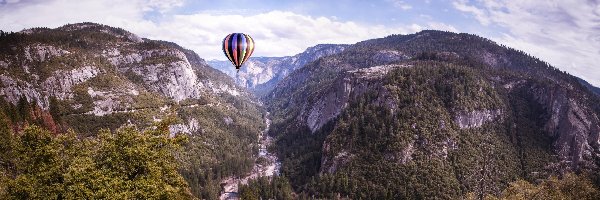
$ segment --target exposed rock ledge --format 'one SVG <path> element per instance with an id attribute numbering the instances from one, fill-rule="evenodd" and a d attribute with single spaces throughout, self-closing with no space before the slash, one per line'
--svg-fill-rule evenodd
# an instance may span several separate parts
<path id="1" fill-rule="evenodd" d="M 457 125 L 462 129 L 475 128 L 480 127 L 487 122 L 489 122 L 497 119 L 501 117 L 503 113 L 502 110 L 498 109 L 496 110 L 479 110 L 468 112 L 461 111 L 455 114 L 454 120 Z"/>
<path id="2" fill-rule="evenodd" d="M 349 99 L 355 98 L 370 90 L 380 90 L 381 95 L 389 93 L 379 84 L 369 84 L 369 82 L 379 82 L 374 80 L 381 79 L 385 75 L 394 69 L 402 67 L 411 67 L 408 65 L 381 65 L 373 67 L 347 71 L 346 75 L 335 84 L 332 89 L 322 93 L 317 101 L 310 106 L 305 105 L 301 114 L 305 116 L 306 122 L 313 133 L 321 128 L 325 124 L 339 115 L 343 109 L 347 106 Z M 384 102 L 375 102 L 384 105 L 396 105 L 392 102 L 387 102 L 386 98 L 382 97 Z"/>

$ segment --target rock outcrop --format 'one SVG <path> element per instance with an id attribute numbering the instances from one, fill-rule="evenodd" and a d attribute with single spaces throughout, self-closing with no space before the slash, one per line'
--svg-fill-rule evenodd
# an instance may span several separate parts
<path id="1" fill-rule="evenodd" d="M 550 116 L 544 127 L 546 131 L 554 140 L 553 146 L 561 161 L 566 161 L 570 163 L 570 166 L 576 169 L 581 166 L 592 165 L 592 161 L 594 148 L 600 148 L 600 122 L 598 114 L 593 112 L 587 105 L 583 104 L 579 99 L 583 97 L 565 87 L 553 86 L 534 86 L 531 90 L 538 102 L 545 107 L 546 111 Z"/>
<path id="2" fill-rule="evenodd" d="M 328 122 L 338 116 L 348 104 L 350 99 L 356 99 L 368 91 L 379 91 L 380 96 L 374 104 L 384 106 L 393 110 L 396 104 L 392 98 L 389 98 L 389 93 L 386 89 L 382 87 L 381 80 L 389 71 L 401 67 L 410 67 L 406 65 L 384 65 L 348 71 L 333 84 L 332 87 L 319 94 L 316 101 L 312 102 L 308 102 L 303 106 L 300 114 L 312 132 L 315 132 Z"/>
<path id="3" fill-rule="evenodd" d="M 159 112 L 154 115 L 164 115 L 169 110 L 160 110 L 160 103 L 170 104 L 183 102 L 187 104 L 201 102 L 220 96 L 232 96 L 236 98 L 248 98 L 249 93 L 238 87 L 225 75 L 211 68 L 196 54 L 173 43 L 143 39 L 125 30 L 92 23 L 69 24 L 55 29 L 40 28 L 28 29 L 20 32 L 27 35 L 41 34 L 73 38 L 65 42 L 57 42 L 33 41 L 29 43 L 19 43 L 11 44 L 13 53 L 5 55 L 0 62 L 0 96 L 15 105 L 23 96 L 30 102 L 37 102 L 38 106 L 46 111 L 50 109 L 50 99 L 54 98 L 64 104 L 64 115 L 89 115 L 101 117 L 116 114 L 140 112 Z M 199 131 L 198 124 L 190 123 L 175 125 L 172 131 L 193 132 Z M 94 33 L 98 37 L 87 37 Z M 51 37 L 47 40 L 56 39 Z"/>
<path id="4" fill-rule="evenodd" d="M 478 110 L 469 112 L 461 111 L 455 114 L 454 120 L 457 125 L 462 129 L 481 127 L 484 123 L 495 121 L 501 119 L 503 114 L 502 110 Z"/>

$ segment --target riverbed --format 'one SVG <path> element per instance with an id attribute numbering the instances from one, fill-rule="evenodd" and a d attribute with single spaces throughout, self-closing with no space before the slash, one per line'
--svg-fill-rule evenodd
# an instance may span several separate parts
<path id="1" fill-rule="evenodd" d="M 230 177 L 222 181 L 220 185 L 224 185 L 223 190 L 220 196 L 220 200 L 233 199 L 239 199 L 238 190 L 238 186 L 247 184 L 249 180 L 255 179 L 259 177 L 265 176 L 269 177 L 274 175 L 278 175 L 281 164 L 276 155 L 270 153 L 267 149 L 273 142 L 273 137 L 268 136 L 268 132 L 271 122 L 269 118 L 269 113 L 267 112 L 264 118 L 266 126 L 264 130 L 259 133 L 259 140 L 258 142 L 259 146 L 258 161 L 261 157 L 266 160 L 265 164 L 255 163 L 251 172 L 244 177 L 240 178 Z"/>

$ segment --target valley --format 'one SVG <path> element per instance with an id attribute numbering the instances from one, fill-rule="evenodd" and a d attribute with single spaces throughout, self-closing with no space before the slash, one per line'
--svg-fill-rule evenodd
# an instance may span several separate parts
<path id="1" fill-rule="evenodd" d="M 273 144 L 273 138 L 267 134 L 271 123 L 269 118 L 269 113 L 267 113 L 264 118 L 266 127 L 260 134 L 258 144 L 259 142 L 259 149 L 256 161 L 250 173 L 242 177 L 229 177 L 225 179 L 220 183 L 223 189 L 219 198 L 223 200 L 228 199 L 239 199 L 239 194 L 238 185 L 246 185 L 250 181 L 258 178 L 259 177 L 271 177 L 279 174 L 279 170 L 281 166 L 281 162 L 276 155 L 268 150 Z"/>
<path id="2" fill-rule="evenodd" d="M 70 193 L 82 198 L 94 194 L 94 198 L 149 198 L 157 190 L 166 192 L 169 197 L 207 199 L 462 199 L 509 198 L 532 192 L 578 199 L 592 199 L 599 196 L 600 176 L 600 99 L 594 86 L 525 53 L 472 34 L 427 30 L 405 35 L 392 35 L 347 45 L 321 44 L 291 56 L 250 58 L 238 75 L 226 61 L 206 61 L 194 52 L 174 43 L 142 38 L 123 29 L 92 23 L 77 23 L 54 28 L 34 28 L 0 36 L 0 149 L 4 150 L 0 157 L 0 194 L 16 198 L 20 195 L 38 195 L 50 198 L 63 195 L 72 190 L 93 191 L 88 194 Z M 131 167 L 118 174 L 106 173 L 119 164 Z M 151 142 L 157 137 L 173 146 L 170 150 Z M 44 154 L 36 154 L 35 145 L 42 146 L 53 159 L 44 159 Z M 112 187 L 122 192 L 111 197 L 99 192 Z M 48 166 L 55 170 L 48 176 L 34 166 Z M 52 184 L 61 189 L 51 190 L 32 183 Z M 169 180 L 161 185 L 154 185 L 146 180 Z M 120 163 L 99 159 L 93 155 L 107 156 Z M 101 184 L 87 182 L 97 176 L 103 178 Z M 130 184 L 145 188 L 143 192 L 130 189 Z M 80 154 L 73 150 L 74 145 L 83 149 Z M 169 171 L 157 172 L 157 165 Z M 136 162 L 127 163 L 121 155 Z"/>

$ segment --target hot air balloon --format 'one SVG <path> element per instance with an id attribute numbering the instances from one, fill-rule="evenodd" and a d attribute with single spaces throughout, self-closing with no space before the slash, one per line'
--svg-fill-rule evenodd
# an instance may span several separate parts
<path id="1" fill-rule="evenodd" d="M 223 44 L 222 48 L 225 55 L 232 63 L 238 71 L 244 62 L 250 57 L 253 52 L 254 48 L 254 41 L 249 35 L 242 33 L 232 33 L 228 35 L 223 39 Z"/>

